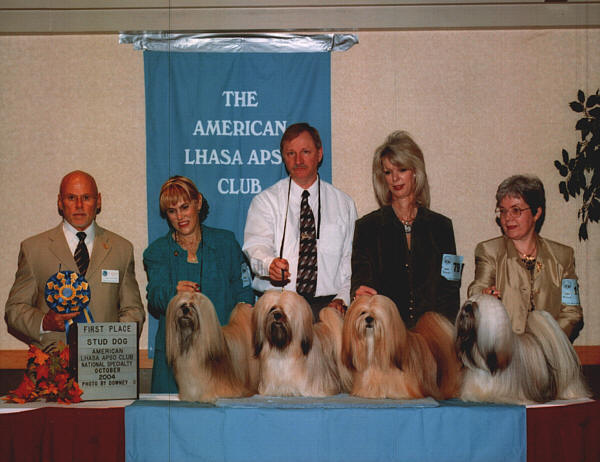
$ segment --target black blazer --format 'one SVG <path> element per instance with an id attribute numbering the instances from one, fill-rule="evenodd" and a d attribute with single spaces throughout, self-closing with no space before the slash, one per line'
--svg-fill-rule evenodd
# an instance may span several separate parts
<path id="1" fill-rule="evenodd" d="M 411 250 L 407 248 L 406 236 L 403 225 L 396 216 L 391 206 L 385 206 L 360 218 L 356 223 L 353 244 L 351 290 L 352 297 L 359 286 L 365 285 L 390 298 L 395 302 L 404 322 L 408 328 L 413 327 L 421 315 L 427 311 L 435 311 L 445 315 L 453 324 L 459 308 L 459 296 L 460 281 L 448 281 L 441 274 L 442 254 L 456 254 L 456 247 L 451 219 L 423 207 L 419 208 L 417 215 L 412 226 Z"/>

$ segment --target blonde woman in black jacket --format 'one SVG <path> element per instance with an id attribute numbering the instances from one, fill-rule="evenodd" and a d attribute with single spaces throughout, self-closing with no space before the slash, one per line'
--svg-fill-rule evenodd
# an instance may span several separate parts
<path id="1" fill-rule="evenodd" d="M 405 131 L 396 131 L 389 135 L 383 144 L 375 150 L 372 174 L 374 190 L 381 208 L 366 215 L 356 222 L 353 245 L 351 293 L 355 296 L 367 294 L 380 294 L 391 298 L 396 304 L 403 320 L 409 329 L 425 311 L 435 311 L 444 315 L 453 323 L 459 308 L 459 295 L 460 281 L 451 281 L 442 276 L 442 259 L 444 254 L 455 255 L 456 249 L 452 223 L 450 219 L 429 209 L 429 188 L 423 155 L 419 147 Z"/>

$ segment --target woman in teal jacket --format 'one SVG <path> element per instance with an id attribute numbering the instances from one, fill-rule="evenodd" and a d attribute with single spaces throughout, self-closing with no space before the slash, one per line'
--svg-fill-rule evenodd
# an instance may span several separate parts
<path id="1" fill-rule="evenodd" d="M 202 223 L 208 212 L 208 204 L 191 180 L 182 176 L 173 176 L 162 186 L 159 199 L 161 215 L 166 218 L 170 228 L 168 233 L 155 241 L 145 250 L 143 258 L 148 278 L 147 295 L 149 312 L 160 320 L 155 339 L 155 352 L 153 364 L 151 392 L 156 393 L 177 393 L 177 387 L 173 374 L 166 361 L 165 340 L 165 322 L 168 303 L 177 292 L 200 291 L 212 301 L 221 324 L 226 324 L 233 308 L 239 302 L 254 303 L 250 272 L 240 248 L 232 232 L 206 226 Z"/>

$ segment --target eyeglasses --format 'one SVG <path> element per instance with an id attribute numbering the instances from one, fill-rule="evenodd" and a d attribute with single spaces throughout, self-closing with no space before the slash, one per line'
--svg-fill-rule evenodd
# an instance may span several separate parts
<path id="1" fill-rule="evenodd" d="M 509 218 L 514 218 L 512 219 L 518 218 L 520 217 L 523 211 L 532 209 L 530 207 L 521 209 L 516 206 L 514 206 L 507 209 L 501 208 L 496 208 L 495 210 L 495 214 L 497 218 L 504 218 L 508 215 Z"/>
<path id="2" fill-rule="evenodd" d="M 64 201 L 70 202 L 74 203 L 80 200 L 83 202 L 90 202 L 97 199 L 97 196 L 88 194 L 80 195 L 68 194 L 64 196 L 61 196 Z"/>

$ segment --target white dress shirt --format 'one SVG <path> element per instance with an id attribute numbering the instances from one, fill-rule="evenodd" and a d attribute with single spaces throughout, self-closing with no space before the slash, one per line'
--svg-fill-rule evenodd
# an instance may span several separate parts
<path id="1" fill-rule="evenodd" d="M 79 242 L 79 238 L 77 236 L 78 230 L 65 220 L 63 220 L 63 232 L 70 250 L 73 255 L 75 254 L 75 251 Z M 88 250 L 89 257 L 91 258 L 93 247 L 94 240 L 95 236 L 95 222 L 92 222 L 84 231 L 86 234 L 85 243 Z"/>
<path id="2" fill-rule="evenodd" d="M 259 194 L 253 199 L 249 208 L 245 227 L 243 251 L 248 256 L 254 275 L 253 288 L 261 292 L 270 289 L 277 289 L 269 281 L 269 268 L 273 259 L 278 257 L 284 235 L 284 223 L 287 208 L 287 223 L 282 257 L 289 262 L 290 281 L 284 288 L 295 292 L 299 247 L 299 238 L 300 206 L 303 189 L 293 181 L 286 177 Z M 315 224 L 319 237 L 317 241 L 317 284 L 315 296 L 334 295 L 349 305 L 350 297 L 352 241 L 357 212 L 353 201 L 347 194 L 320 180 L 321 208 L 320 233 L 319 232 L 319 179 L 309 187 L 309 204 L 314 214 Z M 290 192 L 288 205 L 288 187 Z"/>

